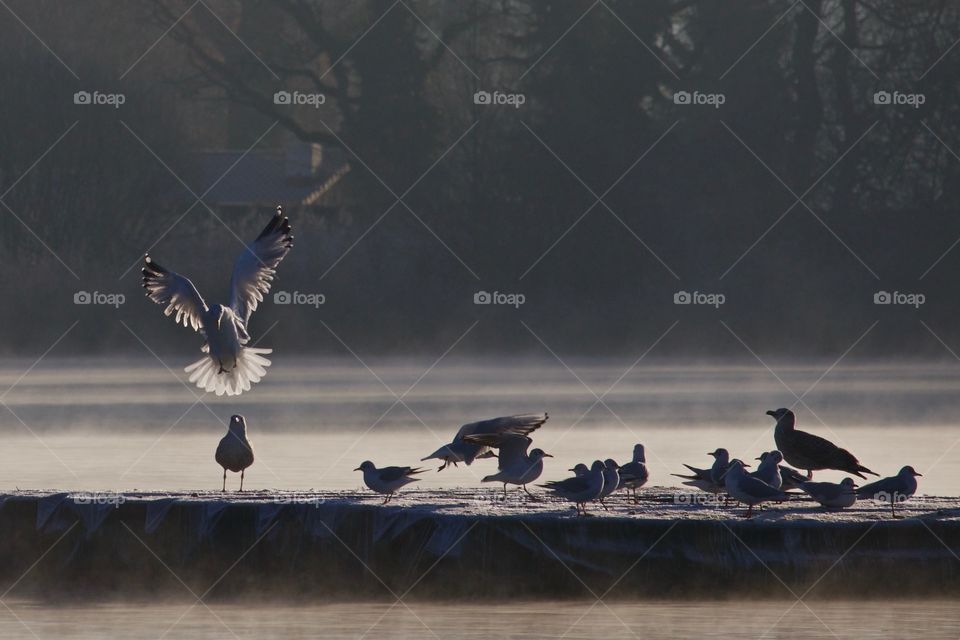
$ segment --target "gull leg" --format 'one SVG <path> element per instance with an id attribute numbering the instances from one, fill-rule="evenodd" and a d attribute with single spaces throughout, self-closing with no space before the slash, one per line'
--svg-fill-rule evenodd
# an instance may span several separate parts
<path id="1" fill-rule="evenodd" d="M 243 484 L 245 469 L 243 470 L 241 470 L 241 478 L 240 487 L 239 491 L 242 492 L 243 490 Z"/>
<path id="2" fill-rule="evenodd" d="M 507 484 L 505 481 L 503 484 L 503 498 L 505 502 L 507 498 Z"/>
<path id="3" fill-rule="evenodd" d="M 748 518 L 752 517 L 752 504 L 749 504 L 748 509 L 748 511 L 745 517 Z"/>
<path id="4" fill-rule="evenodd" d="M 527 495 L 531 498 L 536 501 L 539 501 L 539 498 L 533 494 L 528 490 L 526 485 L 522 485 L 523 490 L 527 493 Z"/>
<path id="5" fill-rule="evenodd" d="M 223 475 L 223 481 L 222 492 L 225 492 L 226 471 L 226 468 L 224 468 Z"/>

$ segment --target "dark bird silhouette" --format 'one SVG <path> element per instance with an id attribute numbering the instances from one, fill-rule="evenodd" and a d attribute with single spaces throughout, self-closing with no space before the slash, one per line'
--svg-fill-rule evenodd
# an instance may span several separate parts
<path id="1" fill-rule="evenodd" d="M 794 466 L 807 471 L 808 479 L 812 478 L 812 471 L 828 469 L 844 471 L 865 479 L 864 473 L 879 475 L 861 465 L 856 457 L 846 450 L 821 437 L 795 429 L 796 418 L 793 412 L 784 408 L 765 412 L 777 421 L 774 435 L 777 448 L 781 451 L 786 462 Z"/>

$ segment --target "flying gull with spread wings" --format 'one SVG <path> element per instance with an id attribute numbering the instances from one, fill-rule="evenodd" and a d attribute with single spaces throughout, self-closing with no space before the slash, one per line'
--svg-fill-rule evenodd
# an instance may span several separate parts
<path id="1" fill-rule="evenodd" d="M 527 436 L 547 421 L 549 416 L 545 413 L 540 414 L 526 414 L 501 417 L 470 423 L 461 426 L 452 441 L 421 460 L 438 459 L 445 463 L 438 468 L 439 472 L 452 463 L 455 467 L 459 461 L 469 465 L 476 459 L 496 456 L 488 445 L 466 441 L 465 437 L 469 435 L 512 435 Z"/>
<path id="2" fill-rule="evenodd" d="M 249 341 L 248 324 L 250 316 L 269 291 L 277 267 L 292 247 L 293 241 L 289 220 L 283 215 L 281 206 L 258 237 L 244 249 L 234 263 L 228 305 L 207 304 L 189 279 L 161 266 L 148 255 L 144 257 L 143 282 L 147 297 L 157 304 L 165 305 L 164 315 L 173 316 L 176 322 L 199 332 L 206 341 L 201 349 L 205 356 L 185 368 L 190 381 L 206 391 L 229 396 L 239 395 L 261 379 L 271 362 L 265 356 L 273 350 L 246 346 Z"/>

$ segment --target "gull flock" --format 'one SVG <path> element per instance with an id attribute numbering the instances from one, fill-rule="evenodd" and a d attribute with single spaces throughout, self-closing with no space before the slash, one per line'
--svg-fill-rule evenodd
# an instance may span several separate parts
<path id="1" fill-rule="evenodd" d="M 250 345 L 249 319 L 269 290 L 279 264 L 294 245 L 290 224 L 279 206 L 264 229 L 235 259 L 227 304 L 208 304 L 188 278 L 164 267 L 145 254 L 142 275 L 147 298 L 164 307 L 164 315 L 202 335 L 201 358 L 184 368 L 191 382 L 204 391 L 227 396 L 241 395 L 262 379 L 271 363 L 265 356 L 273 350 Z M 896 474 L 859 487 L 850 476 L 837 483 L 812 481 L 814 470 L 839 470 L 866 480 L 865 474 L 877 476 L 848 451 L 819 436 L 796 429 L 796 414 L 784 407 L 765 412 L 775 420 L 774 439 L 776 448 L 761 455 L 755 471 L 721 447 L 708 453 L 714 461 L 705 469 L 684 464 L 688 473 L 672 474 L 684 480 L 683 485 L 747 505 L 746 517 L 752 517 L 754 506 L 788 500 L 790 491 L 800 490 L 825 509 L 846 509 L 862 498 L 890 504 L 891 516 L 898 519 L 895 506 L 916 494 L 918 473 L 908 464 Z M 539 448 L 530 449 L 533 433 L 549 420 L 546 412 L 501 417 L 464 424 L 449 442 L 421 460 L 441 460 L 439 470 L 488 458 L 497 458 L 497 473 L 482 477 L 483 482 L 502 483 L 505 498 L 509 484 L 518 487 L 533 499 L 540 499 L 527 488 L 542 476 L 545 458 L 554 457 Z M 537 485 L 550 495 L 573 504 L 578 515 L 587 515 L 587 504 L 596 503 L 607 510 L 604 500 L 617 491 L 627 492 L 636 504 L 638 491 L 649 479 L 644 446 L 636 443 L 631 461 L 621 466 L 612 458 L 574 465 L 571 477 Z M 233 415 L 214 457 L 223 470 L 222 491 L 226 490 L 226 472 L 240 473 L 240 492 L 246 470 L 254 463 L 254 454 L 243 415 Z M 363 473 L 364 484 L 389 502 L 400 488 L 417 481 L 424 468 L 405 466 L 378 467 L 369 459 L 354 469 Z"/>

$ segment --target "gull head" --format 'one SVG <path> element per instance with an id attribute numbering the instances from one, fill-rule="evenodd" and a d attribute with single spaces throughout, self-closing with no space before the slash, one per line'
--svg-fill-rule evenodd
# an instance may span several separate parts
<path id="1" fill-rule="evenodd" d="M 633 460 L 636 462 L 645 462 L 645 449 L 643 444 L 639 443 L 635 445 L 633 452 Z"/>
<path id="2" fill-rule="evenodd" d="M 729 454 L 727 450 L 723 448 L 718 448 L 712 452 L 708 452 L 708 455 L 712 456 L 718 460 L 718 461 L 725 462 L 729 459 Z"/>
<path id="3" fill-rule="evenodd" d="M 784 408 L 780 408 L 775 410 L 769 410 L 765 413 L 771 416 L 778 421 L 785 416 L 791 413 L 788 409 Z"/>
<path id="4" fill-rule="evenodd" d="M 606 468 L 603 462 L 599 460 L 595 460 L 592 464 L 590 470 L 594 472 L 601 472 Z"/>
<path id="5" fill-rule="evenodd" d="M 353 470 L 355 471 L 372 471 L 376 469 L 375 464 L 368 460 L 361 463 L 359 467 Z"/>
<path id="6" fill-rule="evenodd" d="M 581 476 L 589 471 L 588 467 L 584 463 L 579 463 L 572 468 L 568 470 L 574 472 L 576 476 Z"/>
<path id="7" fill-rule="evenodd" d="M 778 465 L 783 462 L 784 458 L 782 453 L 778 450 L 774 450 L 765 455 L 768 457 L 772 457 L 773 463 Z"/>
<path id="8" fill-rule="evenodd" d="M 536 461 L 540 460 L 546 457 L 554 457 L 550 454 L 546 453 L 542 450 L 537 447 L 530 452 L 529 456 L 531 460 Z"/>
<path id="9" fill-rule="evenodd" d="M 726 473 L 729 474 L 738 475 L 744 473 L 744 469 L 745 465 L 742 460 L 736 459 L 732 459 L 730 463 Z"/>
<path id="10" fill-rule="evenodd" d="M 922 477 L 922 474 L 915 471 L 913 467 L 908 465 L 903 467 L 900 471 L 898 475 L 906 477 Z"/>
<path id="11" fill-rule="evenodd" d="M 246 422 L 244 416 L 236 414 L 231 417 L 230 422 L 228 428 L 231 431 L 235 431 L 244 434 L 246 433 Z"/>
<path id="12" fill-rule="evenodd" d="M 606 469 L 619 469 L 620 467 L 621 466 L 612 459 L 607 459 L 604 461 L 604 465 Z"/>
<path id="13" fill-rule="evenodd" d="M 841 481 L 840 486 L 846 490 L 851 490 L 857 487 L 852 478 L 846 477 Z"/>

